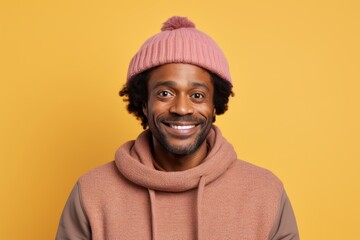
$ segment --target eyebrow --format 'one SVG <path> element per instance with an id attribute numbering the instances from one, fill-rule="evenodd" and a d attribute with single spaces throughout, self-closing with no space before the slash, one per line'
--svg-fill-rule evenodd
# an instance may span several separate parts
<path id="1" fill-rule="evenodd" d="M 209 87 L 205 84 L 197 82 L 192 82 L 191 85 L 192 86 L 198 87 L 202 87 L 208 90 L 209 91 L 210 91 Z"/>
<path id="2" fill-rule="evenodd" d="M 153 88 L 154 89 L 161 86 L 172 86 L 176 85 L 176 81 L 171 81 L 172 80 L 168 81 L 162 81 L 155 84 Z M 209 91 L 210 91 L 209 87 L 205 84 L 197 82 L 191 82 L 191 84 L 190 85 L 194 87 L 200 87 L 204 88 Z"/>
<path id="3" fill-rule="evenodd" d="M 175 85 L 175 82 L 173 81 L 159 81 L 161 82 L 157 82 L 154 86 L 153 89 L 154 89 L 161 86 L 171 86 Z"/>

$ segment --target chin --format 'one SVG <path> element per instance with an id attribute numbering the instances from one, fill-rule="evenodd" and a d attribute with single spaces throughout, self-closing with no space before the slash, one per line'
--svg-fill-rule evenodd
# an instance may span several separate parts
<path id="1" fill-rule="evenodd" d="M 181 140 L 177 144 L 169 139 L 168 139 L 163 135 L 160 140 L 159 138 L 158 140 L 165 149 L 169 152 L 175 155 L 187 155 L 195 153 L 205 141 L 208 134 L 208 131 L 207 133 L 203 132 L 203 134 L 200 134 L 194 138 L 189 139 L 185 140 Z"/>
<path id="2" fill-rule="evenodd" d="M 191 154 L 197 151 L 200 146 L 201 145 L 197 146 L 192 145 L 186 146 L 171 146 L 165 143 L 163 147 L 169 152 L 175 155 L 181 155 L 179 156 L 187 155 Z"/>

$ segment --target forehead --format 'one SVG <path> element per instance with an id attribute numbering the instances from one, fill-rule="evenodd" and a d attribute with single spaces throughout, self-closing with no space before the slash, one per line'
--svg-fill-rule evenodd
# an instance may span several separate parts
<path id="1" fill-rule="evenodd" d="M 210 73 L 206 70 L 200 67 L 193 65 L 189 64 L 175 63 L 166 64 L 156 68 L 152 70 L 149 76 L 149 80 L 148 85 L 149 89 L 152 89 L 164 84 L 176 86 L 203 86 L 209 89 L 213 89 L 213 86 Z"/>

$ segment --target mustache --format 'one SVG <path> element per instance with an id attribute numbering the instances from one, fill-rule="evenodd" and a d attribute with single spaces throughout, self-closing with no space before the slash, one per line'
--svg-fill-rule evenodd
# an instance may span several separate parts
<path id="1" fill-rule="evenodd" d="M 162 117 L 158 118 L 158 121 L 161 122 L 188 122 L 201 124 L 206 122 L 205 121 L 204 119 L 195 117 L 190 115 L 180 116 L 172 115 L 174 116 Z"/>

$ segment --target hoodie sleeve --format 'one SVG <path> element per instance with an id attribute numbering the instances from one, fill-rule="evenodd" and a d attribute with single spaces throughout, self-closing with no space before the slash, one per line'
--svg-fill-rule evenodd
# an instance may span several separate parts
<path id="1" fill-rule="evenodd" d="M 296 221 L 291 204 L 289 200 L 285 191 L 284 191 L 282 195 L 278 212 L 273 226 L 271 232 L 270 230 L 269 240 L 299 240 L 299 235 L 297 227 Z"/>
<path id="2" fill-rule="evenodd" d="M 86 240 L 91 239 L 91 230 L 90 225 L 82 205 L 80 192 L 79 189 L 79 184 L 77 183 L 74 187 L 66 203 L 61 217 L 56 236 L 56 240 Z"/>

